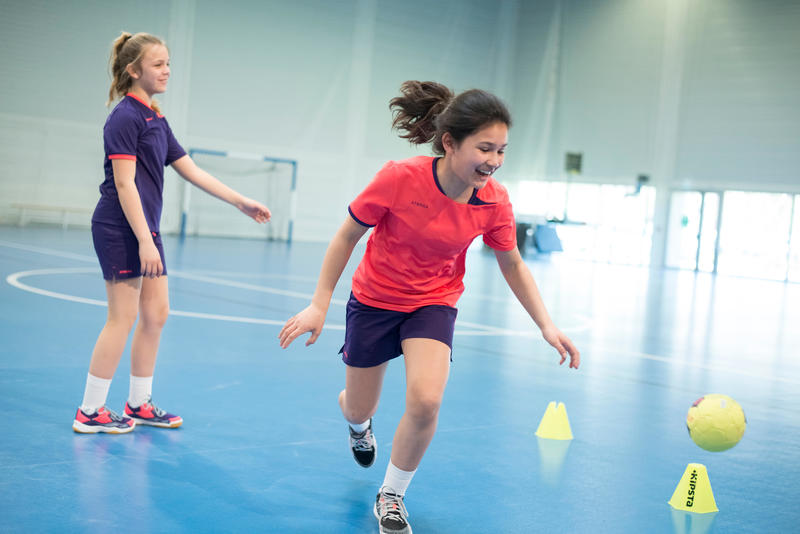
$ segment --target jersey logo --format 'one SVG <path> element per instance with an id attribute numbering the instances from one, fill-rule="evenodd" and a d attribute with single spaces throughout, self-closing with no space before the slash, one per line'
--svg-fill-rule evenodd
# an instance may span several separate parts
<path id="1" fill-rule="evenodd" d="M 413 205 L 427 209 L 430 207 L 426 204 L 416 200 L 411 200 L 411 204 Z"/>

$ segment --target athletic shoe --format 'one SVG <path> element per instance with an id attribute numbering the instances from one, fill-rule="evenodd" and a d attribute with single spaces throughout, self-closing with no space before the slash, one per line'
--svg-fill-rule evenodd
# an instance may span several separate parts
<path id="1" fill-rule="evenodd" d="M 135 422 L 129 417 L 120 416 L 106 407 L 102 407 L 92 413 L 86 413 L 80 408 L 78 408 L 72 427 L 75 432 L 82 433 L 107 433 L 118 434 L 131 432 L 135 426 Z"/>
<path id="2" fill-rule="evenodd" d="M 367 468 L 374 464 L 377 453 L 377 443 L 372 430 L 372 420 L 370 419 L 368 428 L 361 432 L 356 432 L 348 424 L 349 432 L 349 441 L 352 453 L 355 460 L 362 467 Z"/>
<path id="3" fill-rule="evenodd" d="M 408 514 L 405 507 L 402 496 L 396 494 L 394 490 L 388 487 L 384 486 L 380 490 L 376 497 L 375 505 L 373 511 L 375 516 L 379 521 L 379 532 L 382 534 L 412 534 L 412 530 L 410 525 L 407 520 Z"/>
<path id="4" fill-rule="evenodd" d="M 166 428 L 175 428 L 180 427 L 183 421 L 181 417 L 173 414 L 168 413 L 158 407 L 149 399 L 138 407 L 133 408 L 126 402 L 124 411 L 126 415 L 134 420 L 137 424 L 141 424 Z"/>

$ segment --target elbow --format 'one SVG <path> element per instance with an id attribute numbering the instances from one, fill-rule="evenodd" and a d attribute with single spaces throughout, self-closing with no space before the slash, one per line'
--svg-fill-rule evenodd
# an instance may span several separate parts
<path id="1" fill-rule="evenodd" d="M 132 188 L 135 188 L 135 184 L 134 180 L 125 180 L 115 179 L 114 183 L 118 193 L 129 190 Z"/>

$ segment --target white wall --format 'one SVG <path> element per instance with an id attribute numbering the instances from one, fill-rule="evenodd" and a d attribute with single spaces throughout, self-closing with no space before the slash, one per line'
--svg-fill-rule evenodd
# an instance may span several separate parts
<path id="1" fill-rule="evenodd" d="M 637 174 L 655 174 L 666 169 L 668 176 L 661 177 L 672 189 L 697 187 L 800 191 L 800 30 L 800 2 L 789 0 L 754 2 L 747 0 L 706 0 L 699 2 L 680 0 L 552 0 L 541 2 L 522 2 L 517 31 L 517 68 L 513 103 L 517 125 L 513 137 L 524 141 L 523 167 L 514 169 L 514 179 L 564 179 L 564 152 L 584 152 L 582 180 L 633 184 Z M 555 96 L 548 94 L 545 77 L 557 73 Z M 546 129 L 548 99 L 554 100 L 552 125 Z M 544 142 L 548 146 L 544 166 L 538 154 Z"/>
<path id="2" fill-rule="evenodd" d="M 384 161 L 426 151 L 411 147 L 392 132 L 388 103 L 402 81 L 413 78 L 438 80 L 458 91 L 474 87 L 492 89 L 509 102 L 515 121 L 502 180 L 563 179 L 563 160 L 566 150 L 584 152 L 583 180 L 632 184 L 638 173 L 655 175 L 660 192 L 679 187 L 730 187 L 800 192 L 800 106 L 795 105 L 800 91 L 800 4 L 791 0 L 754 3 L 746 0 L 681 1 L 682 12 L 667 0 L 407 0 L 243 0 L 221 3 L 213 0 L 113 1 L 0 0 L 0 221 L 15 219 L 14 201 L 93 207 L 102 175 L 102 131 L 108 87 L 107 62 L 110 43 L 122 31 L 147 31 L 164 37 L 171 48 L 173 72 L 169 91 L 159 99 L 183 146 L 254 152 L 299 160 L 299 210 L 295 238 L 326 241 L 344 217 L 347 203 Z M 177 177 L 168 174 L 163 225 L 165 231 L 177 230 L 182 192 Z"/>

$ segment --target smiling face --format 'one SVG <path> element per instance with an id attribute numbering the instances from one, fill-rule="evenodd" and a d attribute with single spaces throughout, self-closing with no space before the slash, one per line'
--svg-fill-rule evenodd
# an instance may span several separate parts
<path id="1" fill-rule="evenodd" d="M 448 171 L 447 182 L 447 189 L 467 191 L 484 187 L 493 173 L 503 164 L 505 151 L 507 146 L 508 127 L 505 123 L 498 121 L 484 126 L 458 143 L 449 134 L 445 133 L 442 139 Z"/>
<path id="2" fill-rule="evenodd" d="M 159 94 L 166 91 L 168 79 L 170 75 L 169 57 L 169 53 L 166 47 L 161 44 L 154 44 L 146 47 L 138 65 L 129 65 L 127 68 L 133 82 L 131 90 L 135 93 L 143 93 L 147 95 L 148 99 L 155 94 Z"/>

